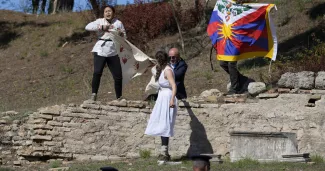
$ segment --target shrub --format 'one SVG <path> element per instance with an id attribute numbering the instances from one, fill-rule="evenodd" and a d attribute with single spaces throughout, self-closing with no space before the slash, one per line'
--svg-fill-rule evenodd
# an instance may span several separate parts
<path id="1" fill-rule="evenodd" d="M 165 34 L 173 34 L 177 32 L 177 27 L 176 22 L 173 15 L 171 5 L 167 2 L 158 2 L 154 3 L 143 3 L 132 5 L 128 5 L 123 9 L 119 12 L 118 17 L 123 23 L 125 28 L 127 32 L 128 40 L 130 41 L 143 50 L 146 50 L 146 43 L 160 35 Z M 176 15 L 180 23 L 182 29 L 186 29 L 193 28 L 200 21 L 203 11 L 203 3 L 199 3 L 198 10 L 193 7 L 185 7 L 186 3 L 181 3 L 180 1 L 176 1 Z"/>

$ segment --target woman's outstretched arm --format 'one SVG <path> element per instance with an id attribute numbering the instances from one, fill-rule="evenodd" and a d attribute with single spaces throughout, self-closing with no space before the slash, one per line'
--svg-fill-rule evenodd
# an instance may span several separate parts
<path id="1" fill-rule="evenodd" d="M 172 88 L 172 97 L 170 101 L 170 106 L 171 108 L 175 107 L 175 100 L 174 100 L 176 95 L 177 89 L 174 77 L 174 75 L 171 68 L 170 69 L 166 69 L 165 71 L 165 75 L 167 78 L 167 79 L 169 82 Z"/>

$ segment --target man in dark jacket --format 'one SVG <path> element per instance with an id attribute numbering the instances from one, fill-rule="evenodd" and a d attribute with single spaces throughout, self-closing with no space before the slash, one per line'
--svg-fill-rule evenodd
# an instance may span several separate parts
<path id="1" fill-rule="evenodd" d="M 170 62 L 172 67 L 174 71 L 175 77 L 175 82 L 177 86 L 177 90 L 176 97 L 179 99 L 186 99 L 187 97 L 187 96 L 184 83 L 185 74 L 187 70 L 187 65 L 184 60 L 180 57 L 179 52 L 177 48 L 171 48 L 169 51 Z"/>

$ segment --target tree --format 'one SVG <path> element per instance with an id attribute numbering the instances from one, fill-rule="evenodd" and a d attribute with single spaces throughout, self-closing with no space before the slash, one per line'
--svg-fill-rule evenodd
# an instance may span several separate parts
<path id="1" fill-rule="evenodd" d="M 73 10 L 74 2 L 74 0 L 49 0 L 48 14 L 54 14 L 58 11 L 68 11 L 68 12 Z M 42 0 L 45 1 L 47 0 Z"/>
<path id="2" fill-rule="evenodd" d="M 170 2 L 173 14 L 173 16 L 177 25 L 178 30 L 181 41 L 182 51 L 185 56 L 186 54 L 185 52 L 184 41 L 180 25 L 180 21 L 179 23 L 178 19 L 176 15 L 175 6 L 174 0 L 171 0 Z"/>

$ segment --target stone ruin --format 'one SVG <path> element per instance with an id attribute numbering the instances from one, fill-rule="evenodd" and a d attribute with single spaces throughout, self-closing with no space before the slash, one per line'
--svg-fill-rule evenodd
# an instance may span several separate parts
<path id="1" fill-rule="evenodd" d="M 160 138 L 143 135 L 153 105 L 148 102 L 120 100 L 106 103 L 100 102 L 85 101 L 80 105 L 73 104 L 65 105 L 58 105 L 50 107 L 42 108 L 22 120 L 14 120 L 16 112 L 11 111 L 2 113 L 0 120 L 0 164 L 7 165 L 20 165 L 53 159 L 76 160 L 80 161 L 87 160 L 121 160 L 140 157 L 140 152 L 144 150 L 150 151 L 152 156 L 158 155 L 156 150 L 160 145 Z M 176 121 L 175 130 L 175 136 L 170 139 L 170 152 L 173 158 L 179 158 L 196 154 L 217 154 L 223 156 L 235 155 L 234 147 L 235 141 L 233 132 L 259 132 L 263 134 L 269 132 L 294 134 L 296 145 L 296 150 L 287 151 L 294 154 L 280 154 L 285 155 L 297 155 L 307 153 L 325 156 L 324 142 L 325 132 L 325 90 L 307 89 L 299 89 L 295 87 L 283 88 L 273 89 L 258 95 L 253 98 L 247 96 L 231 97 L 223 96 L 221 92 L 217 90 L 206 91 L 199 97 L 194 97 L 185 102 L 179 101 L 179 110 Z M 307 105 L 311 102 L 315 105 Z M 246 154 L 239 157 L 247 157 Z M 240 147 L 240 143 L 235 146 Z"/>

